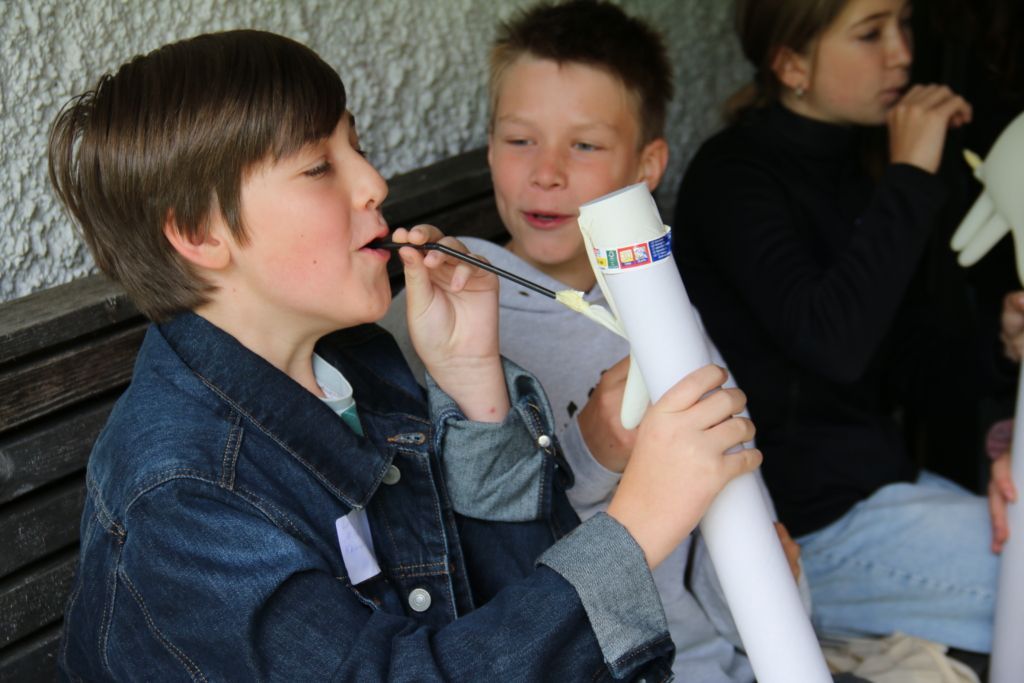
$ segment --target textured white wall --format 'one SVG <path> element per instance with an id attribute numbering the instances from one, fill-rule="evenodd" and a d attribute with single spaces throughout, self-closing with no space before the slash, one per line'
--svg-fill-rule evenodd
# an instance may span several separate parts
<path id="1" fill-rule="evenodd" d="M 45 157 L 47 129 L 64 101 L 94 84 L 99 74 L 115 68 L 128 57 L 201 32 L 246 27 L 276 31 L 310 45 L 342 73 L 369 157 L 386 177 L 486 143 L 485 55 L 496 22 L 529 2 L 522 0 L 249 0 L 154 0 L 93 0 L 71 4 L 62 0 L 0 0 L 0 302 L 91 273 L 91 259 L 72 231 L 48 186 Z M 724 0 L 619 0 L 628 11 L 647 18 L 665 34 L 676 70 L 677 94 L 670 113 L 671 167 L 658 197 L 669 208 L 681 171 L 701 140 L 718 125 L 719 104 L 747 75 L 731 32 L 731 3 Z"/>

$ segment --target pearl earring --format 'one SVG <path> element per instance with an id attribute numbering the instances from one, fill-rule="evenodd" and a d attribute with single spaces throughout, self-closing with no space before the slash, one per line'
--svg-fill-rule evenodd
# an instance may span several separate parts
<path id="1" fill-rule="evenodd" d="M 794 93 L 797 98 L 802 98 L 805 92 L 804 87 L 802 86 L 798 86 L 794 89 Z"/>

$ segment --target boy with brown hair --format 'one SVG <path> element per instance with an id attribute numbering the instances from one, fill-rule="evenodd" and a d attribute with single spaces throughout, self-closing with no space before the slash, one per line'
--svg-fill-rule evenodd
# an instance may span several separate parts
<path id="1" fill-rule="evenodd" d="M 720 368 L 706 367 L 685 378 L 655 406 L 642 424 L 629 468 L 607 512 L 580 525 L 564 500 L 550 411 L 535 378 L 497 355 L 497 279 L 434 252 L 402 248 L 411 335 L 429 373 L 423 393 L 389 337 L 372 324 L 390 304 L 385 252 L 370 244 L 389 232 L 379 212 L 387 186 L 362 155 L 339 75 L 310 50 L 286 38 L 258 31 L 233 31 L 183 40 L 132 60 L 67 105 L 53 125 L 49 152 L 51 179 L 104 271 L 120 283 L 153 323 L 140 349 L 131 384 L 116 405 L 90 457 L 78 572 L 66 610 L 59 665 L 66 678 L 96 680 L 351 680 L 600 680 L 658 674 L 672 648 L 650 572 L 690 530 L 724 483 L 758 464 L 757 451 L 722 454 L 752 436 L 740 392 L 728 389 L 700 398 L 726 379 Z M 427 226 L 395 230 L 396 242 L 456 241 Z M 681 495 L 671 481 L 687 482 L 687 495 Z"/>
<path id="2" fill-rule="evenodd" d="M 666 168 L 669 151 L 664 135 L 667 108 L 673 93 L 671 71 L 660 34 L 607 1 L 573 0 L 534 5 L 500 26 L 490 54 L 490 129 L 488 153 L 498 211 L 512 238 L 503 247 L 482 239 L 461 238 L 465 245 L 494 264 L 553 290 L 571 288 L 582 291 L 588 303 L 607 306 L 594 276 L 577 222 L 579 205 L 630 184 L 644 182 L 653 192 Z M 606 509 L 635 446 L 636 433 L 622 428 L 618 415 L 628 364 L 628 343 L 560 304 L 503 280 L 500 284 L 500 344 L 502 354 L 539 376 L 552 404 L 559 439 L 576 480 L 567 493 L 574 508 L 585 519 Z M 681 681 L 751 683 L 753 676 L 702 539 L 682 542 L 654 574 L 676 649 L 673 671 Z M 403 297 L 399 294 L 383 323 L 395 336 L 414 370 L 421 370 L 405 329 Z M 795 568 L 798 549 L 790 541 L 786 550 Z"/>

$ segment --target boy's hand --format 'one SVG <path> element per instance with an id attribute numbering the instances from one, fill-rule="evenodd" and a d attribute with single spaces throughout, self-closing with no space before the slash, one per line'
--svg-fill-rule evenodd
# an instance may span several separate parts
<path id="1" fill-rule="evenodd" d="M 1024 292 L 1016 291 L 1008 294 L 1004 297 L 1001 318 L 1001 328 L 1000 339 L 1003 344 L 1005 354 L 1011 361 L 1020 362 L 1024 352 Z"/>
<path id="2" fill-rule="evenodd" d="M 581 434 L 590 452 L 602 466 L 614 472 L 622 472 L 625 468 L 636 440 L 637 429 L 628 430 L 623 427 L 620 415 L 627 374 L 630 366 L 630 357 L 628 356 L 601 374 L 600 380 L 589 397 L 587 403 L 579 413 L 578 422 Z"/>
<path id="3" fill-rule="evenodd" d="M 414 346 L 434 380 L 460 407 L 470 420 L 501 422 L 509 412 L 509 402 L 498 348 L 498 280 L 494 275 L 437 251 L 422 252 L 410 247 L 398 250 L 405 269 L 408 329 Z M 422 225 L 408 230 L 399 227 L 392 235 L 393 242 L 419 244 L 437 241 L 466 253 L 466 247 L 454 238 L 446 237 L 434 226 Z"/>
<path id="4" fill-rule="evenodd" d="M 716 495 L 729 481 L 758 467 L 763 457 L 757 449 L 744 449 L 726 455 L 728 450 L 753 438 L 754 428 L 750 420 L 735 415 L 745 407 L 746 397 L 739 389 L 719 389 L 728 376 L 725 370 L 713 365 L 700 368 L 678 382 L 646 414 L 638 429 L 637 441 L 621 481 L 607 512 L 626 527 L 644 551 L 649 565 L 655 567 L 692 531 Z"/>
<path id="5" fill-rule="evenodd" d="M 909 89 L 889 111 L 888 116 L 890 159 L 893 163 L 905 163 L 915 165 L 930 173 L 936 173 L 940 164 L 947 131 L 970 122 L 972 115 L 971 105 L 945 85 L 915 85 Z"/>
<path id="6" fill-rule="evenodd" d="M 991 467 L 991 474 L 988 490 L 989 507 L 992 525 L 992 551 L 997 554 L 1001 552 L 1009 536 L 1009 531 L 1007 519 L 1007 503 L 1017 502 L 1017 492 L 1012 479 L 1010 451 L 1007 451 L 993 461 Z"/>

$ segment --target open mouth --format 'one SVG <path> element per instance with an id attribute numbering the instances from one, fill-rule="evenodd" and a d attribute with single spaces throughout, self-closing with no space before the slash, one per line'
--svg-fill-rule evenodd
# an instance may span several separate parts
<path id="1" fill-rule="evenodd" d="M 573 220 L 574 216 L 564 214 L 537 212 L 528 211 L 523 213 L 527 222 L 535 227 L 546 228 L 551 228 L 559 226 L 569 220 Z"/>
<path id="2" fill-rule="evenodd" d="M 377 243 L 389 241 L 389 231 L 384 231 L 365 244 L 359 249 L 362 251 L 369 251 L 386 259 L 390 259 L 391 250 L 377 246 Z"/>

